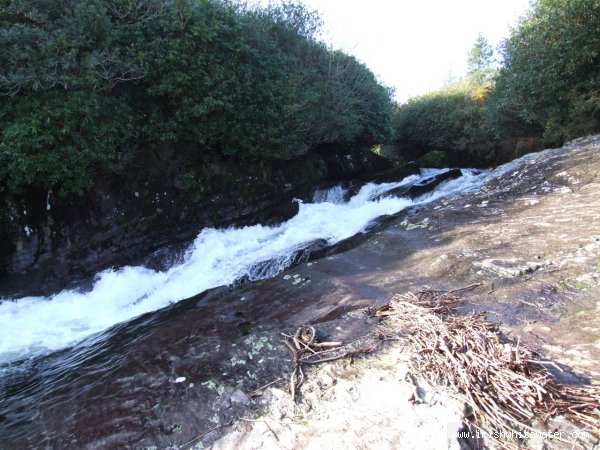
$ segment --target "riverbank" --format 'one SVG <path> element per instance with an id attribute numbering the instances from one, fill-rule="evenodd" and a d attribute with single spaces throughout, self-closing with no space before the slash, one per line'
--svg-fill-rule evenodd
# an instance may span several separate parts
<path id="1" fill-rule="evenodd" d="M 487 182 L 479 192 L 436 202 L 374 234 L 363 244 L 347 252 L 327 258 L 310 266 L 301 266 L 271 282 L 262 292 L 282 291 L 301 299 L 319 290 L 315 303 L 296 313 L 296 323 L 326 324 L 330 340 L 337 340 L 355 326 L 349 311 L 380 303 L 393 294 L 431 284 L 437 289 L 449 290 L 475 283 L 483 285 L 465 295 L 464 312 L 485 311 L 491 320 L 501 323 L 501 331 L 537 352 L 557 379 L 567 383 L 600 383 L 600 237 L 598 226 L 600 222 L 600 137 L 579 140 L 561 148 L 530 155 L 506 167 Z M 400 345 L 390 345 L 384 351 L 361 360 L 331 363 L 308 373 L 302 399 L 295 406 L 283 386 L 266 389 L 262 403 L 264 414 L 237 423 L 212 448 L 448 448 L 448 428 L 462 417 L 462 404 L 446 397 L 424 399 L 424 403 L 413 405 L 408 401 L 414 387 L 405 378 L 407 357 Z M 538 440 L 531 443 L 548 448 L 571 448 L 555 440 Z M 578 448 L 598 448 L 593 439 L 577 441 Z M 553 423 L 555 428 L 571 434 L 574 430 L 561 421 Z M 310 284 L 284 285 L 295 279 L 310 280 Z M 228 428 L 220 428 L 202 437 L 207 440 Z"/>
<path id="2" fill-rule="evenodd" d="M 23 362 L 0 380 L 0 441 L 10 448 L 206 448 L 232 436 L 251 449 L 251 433 L 258 433 L 265 417 L 291 427 L 288 445 L 319 446 L 318 436 L 344 440 L 346 447 L 384 448 L 421 434 L 409 419 L 420 417 L 435 436 L 439 436 L 439 423 L 426 419 L 436 407 L 402 403 L 408 385 L 401 379 L 404 356 L 391 343 L 370 358 L 330 363 L 316 369 L 324 375 L 308 373 L 303 389 L 297 406 L 293 406 L 286 385 L 291 370 L 289 349 L 282 343 L 282 333 L 293 333 L 300 325 L 313 324 L 325 340 L 368 344 L 380 320 L 363 312 L 387 304 L 394 295 L 430 286 L 443 291 L 480 283 L 479 288 L 464 293 L 463 312 L 486 311 L 489 318 L 502 324 L 502 330 L 538 352 L 564 382 L 598 383 L 600 371 L 600 315 L 598 282 L 600 198 L 600 136 L 530 156 L 503 167 L 477 191 L 441 198 L 394 215 L 366 237 L 352 238 L 316 260 L 300 264 L 270 279 L 211 289 L 201 294 L 119 324 L 68 349 Z M 285 447 L 282 431 L 268 423 L 278 437 L 269 437 L 274 448 Z M 450 400 L 438 414 L 460 410 L 463 406 Z M 316 427 L 312 441 L 306 427 L 322 421 L 324 428 Z M 305 428 L 293 427 L 285 422 L 298 422 Z M 391 410 L 387 398 L 399 406 Z M 333 405 L 324 400 L 331 394 Z"/>

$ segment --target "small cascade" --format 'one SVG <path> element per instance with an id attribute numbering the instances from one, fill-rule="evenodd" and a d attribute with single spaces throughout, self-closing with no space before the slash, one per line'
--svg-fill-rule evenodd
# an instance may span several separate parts
<path id="1" fill-rule="evenodd" d="M 294 264 L 305 259 L 310 251 L 311 245 L 328 246 L 363 232 L 373 220 L 380 216 L 393 214 L 413 205 L 430 202 L 440 197 L 478 189 L 487 174 L 463 169 L 463 176 L 440 184 L 434 191 L 412 200 L 382 195 L 391 190 L 414 183 L 435 173 L 427 170 L 423 175 L 412 175 L 399 182 L 378 184 L 368 183 L 349 199 L 344 198 L 349 194 L 340 186 L 315 192 L 312 203 L 300 203 L 298 215 L 277 226 L 254 225 L 241 228 L 203 229 L 181 258 L 174 259 L 172 266 L 164 270 L 154 270 L 141 266 L 128 266 L 117 269 L 110 269 L 96 274 L 91 290 L 66 290 L 48 297 L 0 298 L 0 329 L 3 335 L 0 341 L 0 364 L 47 353 L 67 347 L 117 324 L 165 307 L 214 287 L 231 284 L 243 279 L 254 280 L 272 277 Z"/>

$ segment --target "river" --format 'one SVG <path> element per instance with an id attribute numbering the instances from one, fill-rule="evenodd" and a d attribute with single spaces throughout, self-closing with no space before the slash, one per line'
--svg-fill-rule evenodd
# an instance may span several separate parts
<path id="1" fill-rule="evenodd" d="M 120 346 L 124 341 L 129 345 L 140 336 L 168 315 L 169 307 L 212 288 L 234 284 L 242 279 L 252 281 L 273 277 L 298 261 L 298 255 L 316 241 L 332 245 L 365 231 L 380 217 L 397 213 L 407 208 L 428 203 L 441 197 L 477 190 L 487 176 L 487 172 L 463 170 L 461 177 L 444 182 L 431 192 L 414 199 L 384 195 L 388 191 L 413 184 L 437 174 L 441 170 L 426 170 L 420 175 L 413 175 L 396 183 L 367 184 L 352 193 L 339 186 L 315 192 L 311 201 L 299 201 L 299 212 L 295 217 L 277 226 L 256 225 L 241 228 L 203 229 L 185 252 L 177 257 L 168 269 L 159 272 L 139 265 L 106 270 L 96 275 L 90 287 L 63 291 L 47 297 L 4 298 L 0 300 L 0 371 L 4 381 L 0 383 L 0 437 L 9 437 L 12 429 L 18 430 L 16 443 L 29 442 L 26 437 L 28 424 L 40 418 L 36 408 L 43 403 L 57 404 L 64 412 L 75 400 L 96 391 L 91 397 L 100 402 L 111 395 L 104 390 L 102 377 L 108 377 L 121 363 L 118 354 L 125 352 Z M 61 429 L 46 429 L 61 421 L 56 418 L 45 419 L 43 430 L 38 428 L 35 435 L 42 448 L 51 448 L 54 442 L 81 442 L 58 439 Z M 84 372 L 99 374 L 97 384 L 90 380 L 91 375 L 70 387 L 71 380 L 79 380 L 80 367 L 95 367 Z M 194 314 L 202 314 L 210 321 L 211 308 L 199 312 L 196 305 Z M 102 430 L 97 436 L 93 448 L 102 448 Z M 118 396 L 112 399 L 112 405 L 121 404 Z"/>

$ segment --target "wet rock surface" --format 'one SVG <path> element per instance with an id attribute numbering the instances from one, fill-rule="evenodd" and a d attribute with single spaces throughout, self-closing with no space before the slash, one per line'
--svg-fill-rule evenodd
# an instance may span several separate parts
<path id="1" fill-rule="evenodd" d="M 600 137 L 595 137 L 529 156 L 507 167 L 488 180 L 479 192 L 441 199 L 393 218 L 349 249 L 301 264 L 269 280 L 216 289 L 109 330 L 104 334 L 58 354 L 23 364 L 22 374 L 15 372 L 0 381 L 0 442 L 8 448 L 203 448 L 217 441 L 227 430 L 232 418 L 252 418 L 275 401 L 272 396 L 284 397 L 285 379 L 289 376 L 290 355 L 281 341 L 281 332 L 291 332 L 303 324 L 315 324 L 328 340 L 350 341 L 367 336 L 375 323 L 359 309 L 386 303 L 392 295 L 428 285 L 445 291 L 481 282 L 482 286 L 466 294 L 465 311 L 487 311 L 489 319 L 500 321 L 505 332 L 528 344 L 563 371 L 563 377 L 574 382 L 600 382 L 600 180 Z M 248 393 L 281 378 L 266 397 L 250 398 Z M 341 383 L 339 373 L 333 373 L 329 384 Z M 287 417 L 284 405 L 280 422 Z"/>
<path id="2" fill-rule="evenodd" d="M 408 401 L 416 388 L 406 381 L 408 352 L 403 352 L 400 346 L 387 346 L 374 358 L 337 362 L 308 372 L 308 379 L 302 387 L 302 400 L 297 404 L 291 401 L 289 393 L 277 388 L 270 390 L 262 400 L 266 413 L 236 424 L 233 429 L 211 446 L 212 450 L 245 449 L 322 449 L 337 448 L 346 449 L 361 448 L 384 449 L 406 448 L 415 449 L 443 449 L 460 450 L 459 442 L 448 437 L 458 429 L 462 414 L 462 405 L 443 394 L 435 391 L 427 385 L 418 388 L 418 401 L 412 403 Z"/>
<path id="3" fill-rule="evenodd" d="M 411 184 L 390 190 L 379 196 L 381 198 L 388 196 L 415 198 L 432 191 L 443 182 L 449 180 L 459 178 L 462 174 L 461 169 L 450 169 L 421 180 L 412 184 Z"/>
<path id="4" fill-rule="evenodd" d="M 318 183 L 367 179 L 392 167 L 392 162 L 362 147 L 346 150 L 331 145 L 291 160 L 266 163 L 229 161 L 211 164 L 205 179 L 188 181 L 182 173 L 151 180 L 137 180 L 134 173 L 128 185 L 115 185 L 109 180 L 97 183 L 92 192 L 82 196 L 63 197 L 51 191 L 16 200 L 0 198 L 6 214 L 0 214 L 0 297 L 21 297 L 27 295 L 46 295 L 67 287 L 75 287 L 95 273 L 110 267 L 119 267 L 130 264 L 141 264 L 159 267 L 169 263 L 168 258 L 193 241 L 201 228 L 212 227 L 243 226 L 257 224 L 270 225 L 283 222 L 297 214 L 298 207 L 293 198 L 309 198 Z"/>

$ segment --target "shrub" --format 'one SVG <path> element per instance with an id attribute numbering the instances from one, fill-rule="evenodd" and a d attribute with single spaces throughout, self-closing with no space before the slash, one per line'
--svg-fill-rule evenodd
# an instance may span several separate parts
<path id="1" fill-rule="evenodd" d="M 194 178 L 210 179 L 212 175 L 206 171 L 216 160 L 254 161 L 289 160 L 324 144 L 374 144 L 389 138 L 392 107 L 389 90 L 379 84 L 373 74 L 353 57 L 327 48 L 315 38 L 320 22 L 317 14 L 294 2 L 264 9 L 252 9 L 242 4 L 216 0 L 68 0 L 57 2 L 42 0 L 7 0 L 0 4 L 0 122 L 0 188 L 17 195 L 30 189 L 53 190 L 66 194 L 81 194 L 106 178 L 165 182 L 165 174 L 195 172 L 198 176 L 186 179 L 187 189 Z"/>
<path id="2" fill-rule="evenodd" d="M 406 104 L 399 107 L 395 117 L 395 141 L 399 152 L 411 158 L 418 158 L 433 150 L 443 151 L 447 155 L 450 165 L 485 166 L 496 162 L 496 141 L 484 126 L 487 94 L 490 88 L 490 82 L 466 78 L 452 83 L 437 91 L 412 99 Z"/>
<path id="3" fill-rule="evenodd" d="M 521 120 L 534 131 L 543 133 L 544 144 L 560 144 L 566 139 L 588 133 L 600 131 L 600 42 L 600 0 L 538 0 L 528 14 L 524 17 L 503 46 L 504 65 L 497 78 L 492 100 L 493 105 L 491 121 L 498 124 L 497 129 L 505 135 L 511 132 L 511 123 Z"/>

